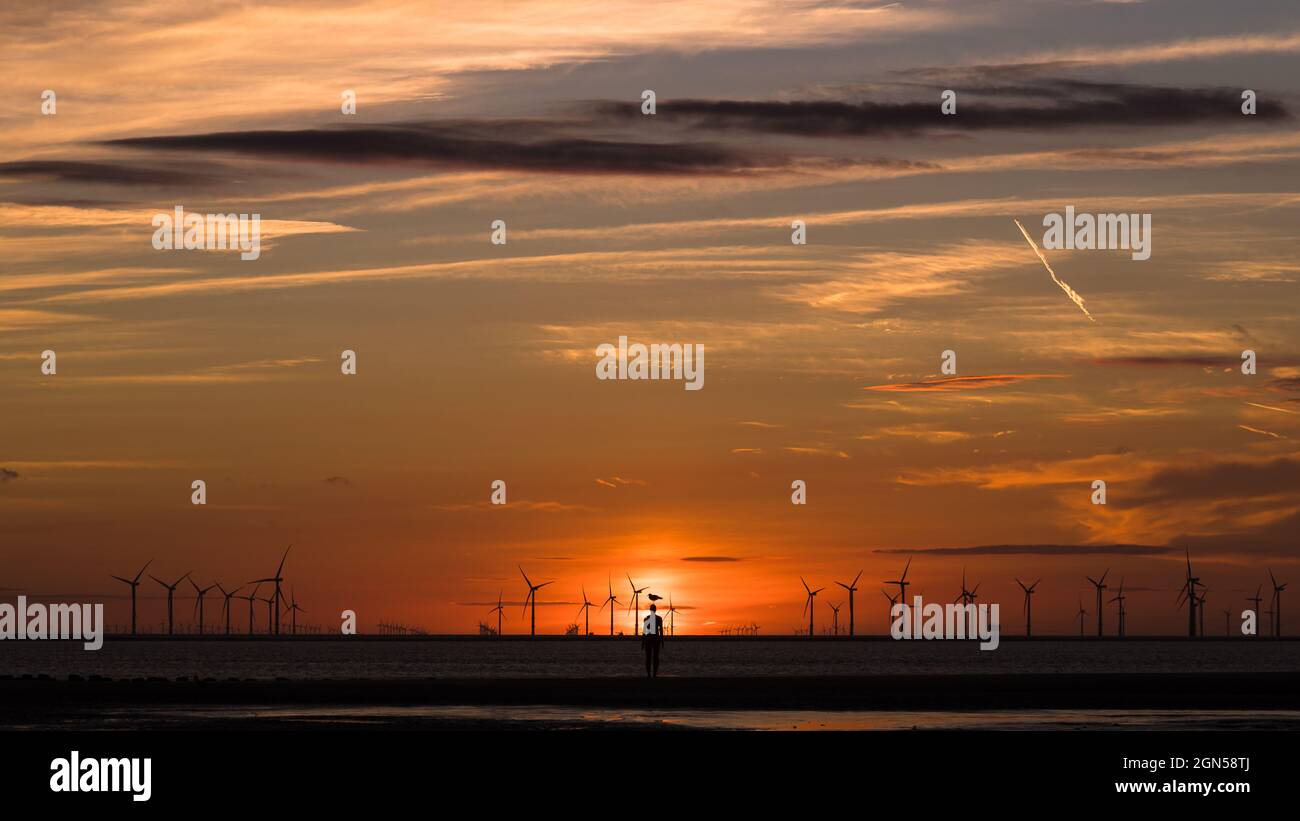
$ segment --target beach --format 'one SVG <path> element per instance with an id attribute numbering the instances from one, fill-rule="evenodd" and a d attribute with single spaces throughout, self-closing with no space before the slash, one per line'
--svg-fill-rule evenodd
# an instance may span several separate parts
<path id="1" fill-rule="evenodd" d="M 265 712 L 268 726 L 283 719 L 285 709 L 336 717 L 320 724 L 343 724 L 350 715 L 384 715 L 386 726 L 437 723 L 455 717 L 447 712 L 420 716 L 420 707 L 559 707 L 645 711 L 811 711 L 830 714 L 856 711 L 1013 712 L 1063 710 L 1120 711 L 1227 711 L 1243 717 L 1252 712 L 1300 710 L 1300 674 L 1167 673 L 1147 674 L 885 676 L 825 678 L 789 677 L 614 679 L 236 680 L 195 679 L 57 680 L 50 678 L 0 678 L 0 727 L 81 728 L 91 723 L 108 728 L 107 715 L 144 720 L 152 726 L 248 728 Z M 462 714 L 462 725 L 491 725 L 490 716 Z"/>

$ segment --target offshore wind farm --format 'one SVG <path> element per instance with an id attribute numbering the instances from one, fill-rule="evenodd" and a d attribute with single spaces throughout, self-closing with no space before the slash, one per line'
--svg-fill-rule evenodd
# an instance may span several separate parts
<path id="1" fill-rule="evenodd" d="M 564 0 L 428 4 L 302 0 L 173 8 L 156 0 L 0 7 L 0 102 L 0 726 L 287 726 L 601 724 L 617 712 L 650 726 L 1031 726 L 1290 727 L 1300 706 L 1300 632 L 1289 588 L 1300 567 L 1300 323 L 1296 323 L 1300 36 L 1293 2 L 1014 0 L 610 2 L 607 13 Z"/>

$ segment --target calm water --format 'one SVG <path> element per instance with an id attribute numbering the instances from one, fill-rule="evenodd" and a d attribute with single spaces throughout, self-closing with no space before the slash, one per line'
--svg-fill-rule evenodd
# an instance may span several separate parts
<path id="1" fill-rule="evenodd" d="M 425 719 L 488 722 L 520 728 L 594 725 L 664 729 L 751 730 L 1047 730 L 1105 729 L 1116 730 L 1300 730 L 1300 712 L 1292 711 L 1056 710 L 962 712 L 958 711 L 854 711 L 693 709 L 689 710 L 584 708 L 543 705 L 497 706 L 466 706 L 388 707 L 215 708 L 154 710 L 153 719 L 180 722 L 271 718 L 303 724 L 383 726 L 387 722 Z M 106 722 L 138 722 L 139 714 L 107 711 L 99 717 Z"/>
<path id="2" fill-rule="evenodd" d="M 385 641 L 109 641 L 97 652 L 84 651 L 76 642 L 0 641 L 0 674 L 99 675 L 121 678 L 148 676 L 174 677 L 336 679 L 571 677 L 627 676 L 640 673 L 642 658 L 637 641 L 491 641 L 437 640 Z M 980 651 L 974 642 L 869 642 L 786 640 L 750 641 L 720 638 L 670 641 L 663 651 L 661 674 L 687 677 L 802 676 L 980 673 L 1300 672 L 1300 641 L 1170 641 L 1130 640 L 1106 642 L 1043 641 L 1005 642 L 995 651 Z"/>

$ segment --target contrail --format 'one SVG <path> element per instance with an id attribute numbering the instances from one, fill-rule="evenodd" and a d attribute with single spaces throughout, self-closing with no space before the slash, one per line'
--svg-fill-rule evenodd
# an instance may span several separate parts
<path id="1" fill-rule="evenodd" d="M 1247 402 L 1246 404 L 1251 406 L 1285 413 L 1295 415 L 1297 415 L 1297 411 L 1251 402 Z"/>
<path id="2" fill-rule="evenodd" d="M 1262 435 L 1278 439 L 1288 439 L 1286 437 L 1270 431 L 1256 428 L 1242 424 L 1238 424 L 1237 427 L 1245 431 Z"/>
<path id="3" fill-rule="evenodd" d="M 1054 281 L 1067 295 L 1087 317 L 1092 322 L 1096 322 L 1084 305 L 1084 299 L 1066 283 L 1058 278 L 1040 249 L 1017 219 L 1013 220 L 1046 268 Z"/>

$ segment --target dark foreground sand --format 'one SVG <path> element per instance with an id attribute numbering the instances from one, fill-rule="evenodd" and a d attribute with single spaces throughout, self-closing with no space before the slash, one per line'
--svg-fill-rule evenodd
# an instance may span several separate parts
<path id="1" fill-rule="evenodd" d="M 1300 673 L 1229 674 L 1217 673 L 1157 674 L 874 676 L 870 677 L 776 678 L 544 679 L 412 680 L 61 680 L 30 678 L 0 678 L 0 727 L 96 726 L 96 716 L 109 714 L 146 716 L 159 710 L 174 715 L 177 708 L 364 708 L 431 705 L 545 705 L 634 709 L 833 710 L 1212 710 L 1247 711 L 1300 709 Z"/>

